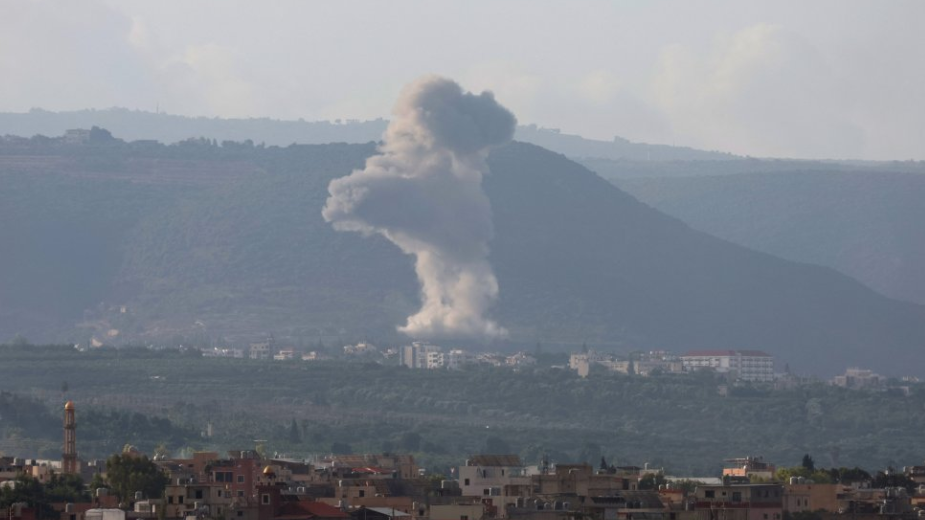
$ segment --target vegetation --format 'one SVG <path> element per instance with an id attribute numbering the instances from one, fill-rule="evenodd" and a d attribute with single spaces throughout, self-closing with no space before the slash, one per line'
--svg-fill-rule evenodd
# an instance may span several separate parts
<path id="1" fill-rule="evenodd" d="M 78 145 L 41 137 L 0 142 L 0 222 L 0 243 L 7 244 L 0 266 L 0 339 L 19 333 L 39 340 L 73 343 L 220 345 L 245 343 L 269 333 L 297 347 L 368 337 L 393 345 L 406 340 L 394 330 L 418 305 L 418 284 L 409 258 L 383 239 L 336 232 L 320 216 L 330 180 L 361 166 L 375 149 L 374 144 L 272 147 L 254 143 L 193 139 L 166 146 L 150 142 L 123 143 L 98 129 L 89 143 Z M 491 253 L 502 295 L 491 314 L 512 333 L 498 348 L 531 350 L 538 341 L 553 351 L 570 351 L 582 344 L 626 352 L 639 349 L 740 348 L 766 349 L 794 367 L 820 372 L 839 371 L 829 360 L 899 373 L 921 362 L 917 349 L 925 340 L 925 309 L 885 299 L 855 282 L 830 270 L 790 263 L 743 249 L 697 232 L 639 202 L 572 161 L 534 146 L 516 143 L 493 152 L 484 186 L 492 203 L 495 232 Z"/>
<path id="2" fill-rule="evenodd" d="M 756 161 L 764 166 L 746 175 L 719 175 L 723 170 L 715 169 L 712 176 L 684 178 L 656 177 L 616 180 L 617 185 L 647 203 L 688 223 L 695 228 L 742 245 L 787 259 L 827 266 L 838 270 L 893 298 L 925 304 L 925 250 L 920 222 L 925 222 L 925 175 L 921 163 L 878 164 L 855 168 L 832 163 L 796 162 L 799 167 L 791 168 L 778 161 Z"/>
<path id="3" fill-rule="evenodd" d="M 36 517 L 42 520 L 49 519 L 58 519 L 60 515 L 52 507 L 52 503 L 86 501 L 90 498 L 80 477 L 75 475 L 60 475 L 54 474 L 45 485 L 31 476 L 19 475 L 12 480 L 13 486 L 0 486 L 0 510 L 7 511 L 13 503 L 23 503 L 36 510 Z"/>
<path id="4" fill-rule="evenodd" d="M 737 385 L 709 374 L 634 376 L 596 372 L 584 380 L 571 371 L 546 367 L 518 371 L 505 368 L 476 367 L 456 372 L 414 370 L 371 363 L 276 361 L 195 357 L 177 350 L 99 349 L 84 353 L 57 347 L 0 347 L 0 358 L 6 371 L 1 386 L 29 394 L 6 394 L 6 399 L 37 410 L 44 421 L 28 437 L 46 448 L 50 457 L 60 451 L 60 383 L 67 377 L 70 398 L 77 404 L 78 447 L 83 457 L 106 457 L 129 442 L 150 455 L 157 449 L 180 455 L 196 450 L 248 449 L 260 438 L 265 453 L 304 456 L 342 452 L 411 452 L 431 471 L 444 471 L 478 452 L 517 453 L 534 465 L 546 454 L 554 462 L 584 461 L 597 466 L 602 456 L 613 465 L 641 464 L 664 468 L 667 475 L 718 476 L 723 459 L 756 453 L 781 466 L 795 465 L 779 476 L 804 476 L 824 481 L 817 467 L 859 466 L 871 469 L 916 464 L 925 448 L 925 440 L 916 433 L 925 427 L 925 387 L 912 384 L 909 394 L 853 391 L 818 383 L 783 391 L 760 385 Z M 6 452 L 27 455 L 32 446 L 10 414 L 4 413 L 0 431 Z M 829 478 L 840 481 L 858 477 L 844 468 Z M 813 471 L 802 464 L 806 453 L 814 454 Z M 726 398 L 718 394 L 719 385 L 729 385 Z M 211 422 L 213 436 L 204 435 Z"/>
<path id="5" fill-rule="evenodd" d="M 131 501 L 135 492 L 141 492 L 146 498 L 158 498 L 162 496 L 169 479 L 163 470 L 146 456 L 141 456 L 131 453 L 124 453 L 110 456 L 106 462 L 106 480 L 109 485 L 109 489 L 124 503 Z"/>

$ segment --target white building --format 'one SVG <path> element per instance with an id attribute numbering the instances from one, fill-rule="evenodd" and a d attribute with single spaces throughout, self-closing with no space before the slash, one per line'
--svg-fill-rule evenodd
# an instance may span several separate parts
<path id="1" fill-rule="evenodd" d="M 774 361 L 772 356 L 761 351 L 747 350 L 705 350 L 689 352 L 681 356 L 681 361 L 685 371 L 692 371 L 704 369 L 710 369 L 720 373 L 727 373 L 736 374 L 740 379 L 748 381 L 772 381 L 774 377 Z"/>
<path id="2" fill-rule="evenodd" d="M 442 348 L 438 346 L 428 344 L 424 342 L 413 342 L 412 344 L 401 347 L 401 364 L 413 369 L 426 369 L 441 368 L 443 364 Z"/>

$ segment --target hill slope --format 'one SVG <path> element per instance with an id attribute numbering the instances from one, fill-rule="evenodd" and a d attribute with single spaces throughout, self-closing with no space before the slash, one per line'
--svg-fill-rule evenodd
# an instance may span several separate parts
<path id="1" fill-rule="evenodd" d="M 203 142 L 166 147 L 115 143 L 70 147 L 51 144 L 5 152 L 0 161 L 0 182 L 16 189 L 0 191 L 4 241 L 13 240 L 15 254 L 0 258 L 1 336 L 22 332 L 37 340 L 69 338 L 83 341 L 92 333 L 115 342 L 156 337 L 241 337 L 268 331 L 297 340 L 326 335 L 374 335 L 399 342 L 393 327 L 417 307 L 417 290 L 410 259 L 382 239 L 335 232 L 319 216 L 329 181 L 358 167 L 374 150 L 371 145 L 295 146 L 283 149 L 242 146 L 217 147 Z M 496 232 L 491 254 L 502 292 L 494 316 L 512 332 L 512 343 L 576 345 L 585 342 L 622 349 L 757 348 L 772 352 L 795 368 L 830 373 L 857 363 L 895 374 L 923 368 L 918 353 L 925 340 L 925 308 L 889 300 L 831 269 L 788 262 L 701 233 L 643 204 L 567 158 L 530 145 L 516 143 L 493 154 L 485 187 L 492 202 Z M 71 246 L 84 255 L 73 256 L 60 242 L 76 235 Z M 54 302 L 55 312 L 44 312 L 45 302 Z"/>
<path id="2" fill-rule="evenodd" d="M 79 128 L 102 127 L 127 140 L 152 139 L 171 144 L 189 138 L 206 137 L 211 139 L 241 141 L 251 139 L 271 145 L 285 146 L 290 144 L 361 143 L 379 140 L 387 125 L 387 120 L 307 121 L 299 120 L 198 118 L 114 108 L 105 110 L 85 110 L 66 112 L 53 112 L 37 109 L 24 113 L 0 113 L 0 134 L 60 136 L 68 129 Z M 593 140 L 531 125 L 519 126 L 515 138 L 521 141 L 532 143 L 572 157 L 591 157 L 666 161 L 675 160 L 707 160 L 724 161 L 736 157 L 729 154 L 682 147 L 636 143 L 618 137 L 610 141 Z"/>
<path id="3" fill-rule="evenodd" d="M 618 185 L 659 209 L 682 219 L 693 227 L 743 245 L 788 259 L 830 266 L 855 278 L 890 297 L 925 304 L 925 203 L 925 175 L 887 172 L 851 172 L 794 171 L 735 176 L 717 176 L 686 179 L 637 179 L 617 181 Z"/>

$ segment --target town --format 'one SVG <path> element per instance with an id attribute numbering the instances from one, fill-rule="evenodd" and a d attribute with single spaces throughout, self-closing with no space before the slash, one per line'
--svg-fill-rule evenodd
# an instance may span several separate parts
<path id="1" fill-rule="evenodd" d="M 474 454 L 445 474 L 432 474 L 416 464 L 413 455 L 396 453 L 331 455 L 305 460 L 268 456 L 256 450 L 236 450 L 223 453 L 201 451 L 180 459 L 161 452 L 150 457 L 131 445 L 106 460 L 83 461 L 78 454 L 77 405 L 71 400 L 63 406 L 63 451 L 60 461 L 0 457 L 0 504 L 7 520 L 127 520 L 131 519 L 296 520 L 473 520 L 496 519 L 546 520 L 738 520 L 907 519 L 925 517 L 925 465 L 888 468 L 873 474 L 859 468 L 818 468 L 808 453 L 798 467 L 779 467 L 757 455 L 727 459 L 721 474 L 704 476 L 672 476 L 662 468 L 615 465 L 602 458 L 599 465 L 550 460 L 546 455 L 538 465 L 527 466 L 516 454 Z"/>
<path id="2" fill-rule="evenodd" d="M 727 375 L 738 381 L 792 385 L 816 379 L 810 377 L 795 377 L 786 363 L 783 372 L 775 372 L 775 357 L 762 351 L 718 349 L 710 350 L 692 350 L 680 355 L 666 350 L 661 350 L 620 355 L 594 352 L 585 346 L 580 353 L 570 354 L 567 365 L 557 367 L 576 371 L 581 377 L 587 377 L 592 369 L 628 375 L 677 374 L 705 370 Z M 525 351 L 508 354 L 493 352 L 476 352 L 460 348 L 447 348 L 427 342 L 415 341 L 408 345 L 381 349 L 366 340 L 343 346 L 339 359 L 403 365 L 411 369 L 456 370 L 475 365 L 517 368 L 535 366 L 538 358 Z M 314 350 L 300 352 L 294 347 L 277 348 L 272 335 L 267 340 L 252 343 L 246 348 L 222 348 L 214 347 L 200 350 L 202 357 L 286 361 L 322 361 L 332 359 L 331 355 Z M 830 384 L 853 389 L 876 389 L 885 387 L 888 379 L 868 369 L 852 367 L 831 379 Z M 919 379 L 913 376 L 900 377 L 901 383 L 918 383 Z"/>

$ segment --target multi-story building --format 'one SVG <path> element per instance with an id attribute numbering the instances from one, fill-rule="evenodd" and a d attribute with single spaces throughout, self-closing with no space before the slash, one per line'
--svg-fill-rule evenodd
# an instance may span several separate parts
<path id="1" fill-rule="evenodd" d="M 466 461 L 466 465 L 459 467 L 459 486 L 463 497 L 481 498 L 482 502 L 493 511 L 497 511 L 499 517 L 506 517 L 506 506 L 515 504 L 518 497 L 523 496 L 525 490 L 531 489 L 532 483 L 530 476 L 524 476 L 524 467 L 519 457 L 515 455 L 476 455 Z"/>
<path id="2" fill-rule="evenodd" d="M 401 348 L 401 364 L 413 369 L 431 369 L 443 367 L 443 355 L 441 347 L 423 342 L 415 342 Z"/>
<path id="3" fill-rule="evenodd" d="M 685 371 L 692 371 L 706 369 L 713 370 L 719 373 L 726 373 L 733 374 L 744 381 L 772 381 L 774 377 L 774 361 L 772 356 L 761 351 L 747 350 L 702 350 L 689 352 L 681 356 L 681 361 Z"/>

